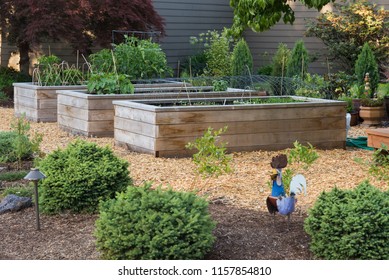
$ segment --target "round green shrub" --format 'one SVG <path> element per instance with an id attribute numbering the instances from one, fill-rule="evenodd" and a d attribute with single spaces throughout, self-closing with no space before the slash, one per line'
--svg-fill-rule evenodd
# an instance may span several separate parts
<path id="1" fill-rule="evenodd" d="M 129 177 L 128 162 L 118 158 L 113 153 L 108 147 L 100 147 L 95 144 L 80 140 L 69 144 L 64 150 L 59 149 L 51 153 L 39 163 L 39 169 L 48 177 L 40 182 L 39 187 L 39 196 L 42 212 L 51 214 L 62 212 L 68 210 L 71 212 L 95 212 L 98 208 L 99 201 L 115 197 L 116 192 L 124 191 L 132 182 L 131 178 Z"/>
<path id="2" fill-rule="evenodd" d="M 335 188 L 329 192 L 323 192 L 320 196 L 311 210 L 308 217 L 305 221 L 304 228 L 311 238 L 310 248 L 316 257 L 324 259 L 343 259 L 347 260 L 362 259 L 389 259 L 389 191 L 383 192 L 372 186 L 368 182 L 364 182 L 352 190 L 342 190 Z"/>
<path id="3" fill-rule="evenodd" d="M 214 238 L 212 234 L 215 224 L 208 213 L 208 205 L 206 201 L 191 193 L 177 192 L 172 190 L 152 189 L 150 183 L 140 187 L 129 187 L 126 192 L 118 194 L 116 198 L 105 202 L 100 205 L 100 215 L 96 223 L 97 248 L 101 252 L 104 259 L 152 259 L 156 260 L 167 259 L 202 259 L 206 253 L 212 248 Z"/>

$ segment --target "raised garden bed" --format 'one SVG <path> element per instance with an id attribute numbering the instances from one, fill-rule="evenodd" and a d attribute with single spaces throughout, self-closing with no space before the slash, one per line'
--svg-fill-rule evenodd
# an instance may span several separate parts
<path id="1" fill-rule="evenodd" d="M 228 142 L 227 147 L 230 151 L 277 150 L 292 147 L 295 140 L 304 143 L 310 142 L 314 147 L 327 149 L 338 148 L 345 148 L 346 136 L 346 102 L 309 98 L 291 97 L 296 100 L 305 102 L 262 104 L 230 104 L 234 102 L 249 98 L 220 98 L 191 100 L 192 104 L 196 102 L 202 105 L 191 106 L 188 99 L 183 99 L 172 102 L 172 100 L 154 100 L 114 101 L 115 111 L 114 135 L 116 144 L 126 147 L 130 150 L 152 154 L 157 157 L 172 157 L 189 156 L 195 151 L 186 150 L 185 145 L 203 135 L 208 126 L 217 129 L 228 125 L 228 131 L 221 136 L 222 141 Z M 206 105 L 207 102 L 219 103 L 219 105 Z M 183 103 L 187 106 L 178 106 Z"/>
<path id="2" fill-rule="evenodd" d="M 173 100 L 184 98 L 204 98 L 245 96 L 249 95 L 254 96 L 258 96 L 265 95 L 265 92 L 249 92 L 244 90 L 227 92 L 216 92 L 210 91 L 212 87 L 190 87 L 187 86 L 179 88 L 145 88 L 143 87 L 138 91 L 136 87 L 135 94 L 98 95 L 88 94 L 84 91 L 58 91 L 58 124 L 60 128 L 73 134 L 80 135 L 98 137 L 114 137 L 114 107 L 112 102 L 116 100 L 147 99 L 159 99 L 161 98 Z"/>
<path id="3" fill-rule="evenodd" d="M 14 83 L 14 106 L 15 116 L 20 117 L 23 113 L 26 118 L 32 121 L 37 122 L 57 122 L 57 90 L 71 90 L 86 89 L 86 86 L 78 85 L 80 86 L 38 86 L 31 83 Z"/>

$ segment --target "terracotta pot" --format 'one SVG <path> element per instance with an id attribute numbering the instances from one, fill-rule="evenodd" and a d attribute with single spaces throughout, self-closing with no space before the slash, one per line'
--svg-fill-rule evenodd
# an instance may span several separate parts
<path id="1" fill-rule="evenodd" d="M 359 115 L 364 119 L 363 123 L 369 125 L 376 125 L 380 124 L 382 120 L 385 116 L 385 110 L 384 106 L 376 107 L 369 107 L 361 106 L 360 109 Z"/>

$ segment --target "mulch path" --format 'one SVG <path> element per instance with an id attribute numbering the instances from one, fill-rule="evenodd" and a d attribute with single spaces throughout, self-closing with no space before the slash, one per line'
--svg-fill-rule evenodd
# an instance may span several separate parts
<path id="1" fill-rule="evenodd" d="M 196 174 L 194 165 L 190 158 L 173 159 L 158 158 L 148 155 L 131 152 L 115 146 L 113 138 L 88 138 L 88 140 L 103 146 L 109 145 L 117 155 L 130 163 L 130 172 L 135 184 L 139 185 L 146 181 L 152 181 L 156 185 L 168 186 L 181 191 L 194 191 L 199 195 L 205 197 L 210 203 L 210 213 L 217 223 L 215 231 L 216 241 L 213 249 L 205 258 L 210 259 L 273 259 L 277 260 L 314 259 L 309 250 L 309 238 L 302 227 L 308 212 L 321 192 L 330 190 L 336 186 L 340 188 L 353 188 L 361 182 L 367 179 L 378 188 L 385 190 L 389 188 L 388 184 L 370 176 L 365 165 L 356 162 L 355 157 L 368 162 L 372 157 L 372 151 L 351 148 L 330 150 L 318 150 L 319 158 L 308 170 L 300 170 L 306 178 L 308 183 L 307 196 L 299 195 L 296 212 L 292 213 L 289 225 L 286 217 L 279 215 L 273 216 L 268 213 L 265 201 L 270 191 L 269 178 L 271 171 L 270 162 L 272 157 L 280 153 L 287 153 L 288 150 L 273 152 L 261 151 L 234 153 L 232 162 L 233 172 L 214 178 L 203 179 Z M 0 259 L 99 259 L 99 253 L 95 250 L 94 225 L 97 215 L 79 215 L 67 214 L 51 216 L 41 215 L 41 231 L 35 231 L 35 215 L 32 207 L 19 212 L 0 215 Z M 46 153 L 65 146 L 76 138 L 87 139 L 83 137 L 75 137 L 59 129 L 56 123 L 31 123 L 31 131 L 43 134 L 42 150 Z M 2 107 L 0 111 L 0 130 L 9 130 L 13 115 L 13 109 Z M 353 137 L 364 135 L 365 127 L 352 127 L 348 134 Z"/>

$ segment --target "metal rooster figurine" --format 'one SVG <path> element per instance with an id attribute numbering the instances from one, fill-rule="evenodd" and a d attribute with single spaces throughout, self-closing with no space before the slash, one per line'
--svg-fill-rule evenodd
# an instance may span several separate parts
<path id="1" fill-rule="evenodd" d="M 285 154 L 281 154 L 272 158 L 271 167 L 275 169 L 271 176 L 272 184 L 272 190 L 271 195 L 267 198 L 266 202 L 269 213 L 274 214 L 278 212 L 279 214 L 288 216 L 288 221 L 289 221 L 291 213 L 295 211 L 295 206 L 297 202 L 296 195 L 301 193 L 304 189 L 304 194 L 306 194 L 306 181 L 304 176 L 300 174 L 294 176 L 291 181 L 289 190 L 290 188 L 289 196 L 286 196 L 283 182 L 282 177 L 282 169 L 287 166 L 287 157 Z"/>

